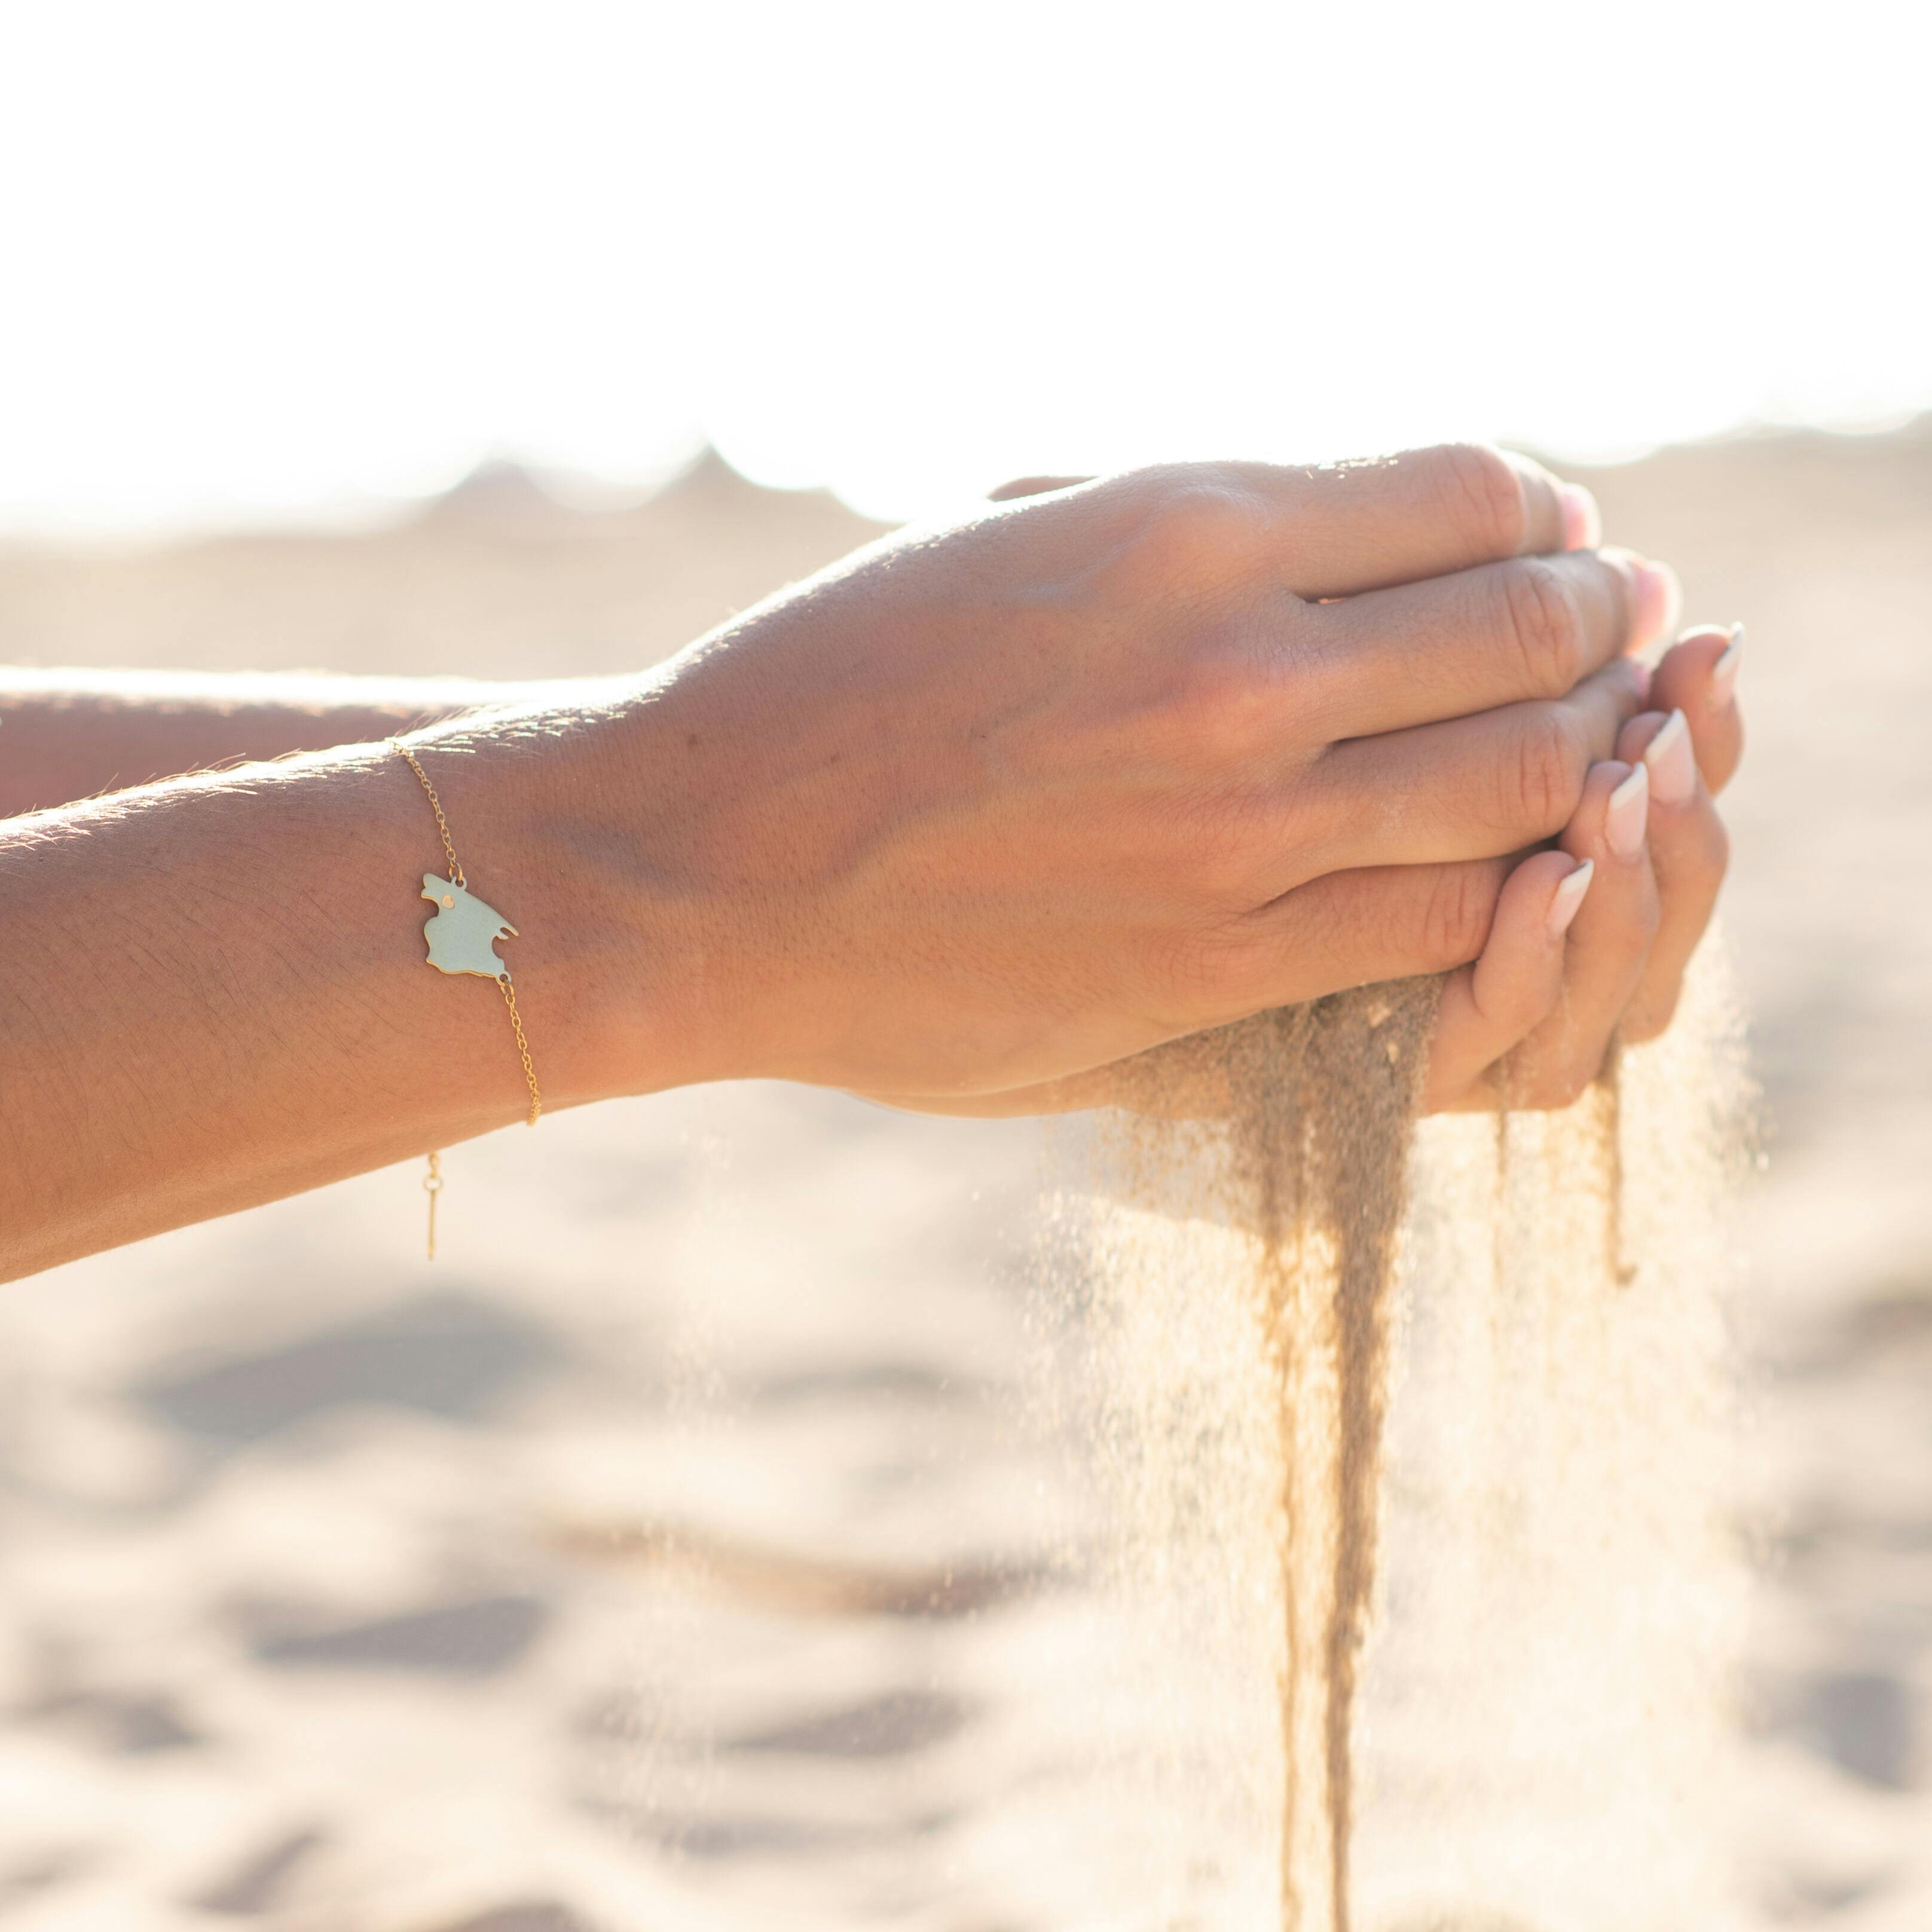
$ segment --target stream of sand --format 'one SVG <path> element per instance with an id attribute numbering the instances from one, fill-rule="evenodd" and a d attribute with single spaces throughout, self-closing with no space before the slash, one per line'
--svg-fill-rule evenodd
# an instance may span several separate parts
<path id="1" fill-rule="evenodd" d="M 1666 1040 L 1626 1054 L 1613 1074 L 1565 1114 L 1414 1118 L 1436 998 L 1431 981 L 1370 988 L 1248 1021 L 1149 1055 L 1138 1102 L 1098 1130 L 1085 1240 L 1106 1358 L 1099 1438 L 1120 1502 L 1121 1587 L 1166 1619 L 1166 1648 L 1214 1660 L 1224 1720 L 1186 1714 L 1190 1742 L 1165 1768 L 1178 1818 L 1238 1814 L 1271 1850 L 1273 1898 L 1242 1916 L 1300 1932 L 1522 1927 L 1549 1932 L 1725 1922 L 1728 1886 L 1720 1863 L 1728 1670 L 1742 1593 L 1728 1526 L 1730 1384 L 1724 1201 L 1744 1147 L 1744 1078 L 1731 1004 L 1707 962 Z"/>

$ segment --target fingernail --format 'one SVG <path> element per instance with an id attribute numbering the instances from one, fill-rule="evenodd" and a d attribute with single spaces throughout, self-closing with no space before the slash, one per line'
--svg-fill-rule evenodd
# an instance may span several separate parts
<path id="1" fill-rule="evenodd" d="M 1650 788 L 1658 801 L 1675 806 L 1688 801 L 1695 789 L 1697 776 L 1694 750 L 1684 713 L 1678 709 L 1675 710 L 1642 753 L 1642 762 L 1650 774 Z"/>
<path id="2" fill-rule="evenodd" d="M 1561 881 L 1553 895 L 1547 914 L 1546 928 L 1551 940 L 1561 939 L 1574 921 L 1594 877 L 1594 861 L 1583 860 Z"/>
<path id="3" fill-rule="evenodd" d="M 1637 610 L 1634 644 L 1640 649 L 1675 634 L 1682 608 L 1682 587 L 1676 573 L 1669 565 L 1639 558 L 1632 560 L 1637 578 Z"/>
<path id="4" fill-rule="evenodd" d="M 1564 550 L 1570 551 L 1598 548 L 1602 539 L 1602 520 L 1599 506 L 1592 493 L 1583 486 L 1570 483 L 1559 484 L 1557 491 L 1564 529 Z"/>
<path id="5" fill-rule="evenodd" d="M 1746 634 L 1742 622 L 1735 622 L 1731 627 L 1730 643 L 1713 667 L 1711 676 L 1711 688 L 1714 701 L 1720 706 L 1729 703 L 1735 694 Z"/>
<path id="6" fill-rule="evenodd" d="M 1624 863 L 1634 863 L 1643 853 L 1648 807 L 1648 768 L 1640 761 L 1610 796 L 1605 820 L 1605 839 L 1614 856 Z"/>

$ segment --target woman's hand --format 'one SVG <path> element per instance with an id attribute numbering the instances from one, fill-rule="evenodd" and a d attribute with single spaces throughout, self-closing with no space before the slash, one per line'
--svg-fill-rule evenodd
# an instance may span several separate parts
<path id="1" fill-rule="evenodd" d="M 1686 966 L 1708 923 L 1726 868 L 1728 842 L 1713 800 L 1735 772 L 1742 752 L 1742 724 L 1736 695 L 1743 634 L 1706 627 L 1687 632 L 1653 674 L 1648 708 L 1622 727 L 1613 758 L 1591 769 L 1579 811 L 1556 845 L 1499 870 L 1494 917 L 1479 957 L 1450 974 L 1444 986 L 1424 1091 L 1424 1112 L 1556 1108 L 1571 1104 L 1604 1070 L 1613 1041 L 1640 1042 L 1663 1031 L 1673 1013 Z M 1209 1117 L 1226 1106 L 1226 1094 L 1142 1080 L 1132 1060 L 1056 1082 L 952 1105 L 941 1100 L 899 1102 L 934 1111 L 1012 1114 L 1060 1112 L 1114 1104 L 1144 1107 L 1156 1093 L 1162 1112 Z"/>
<path id="2" fill-rule="evenodd" d="M 1664 658 L 1654 674 L 1648 706 L 1620 732 L 1615 758 L 1590 773 L 1582 806 L 1555 850 L 1524 860 L 1503 890 L 1492 935 L 1480 959 L 1453 974 L 1446 986 L 1424 1099 L 1427 1110 L 1561 1107 L 1571 1103 L 1602 1072 L 1614 1041 L 1636 1044 L 1663 1032 L 1675 1010 L 1685 968 L 1708 922 L 1727 863 L 1728 840 L 1712 800 L 1734 772 L 1742 749 L 1742 724 L 1735 696 L 1743 638 L 1740 628 L 1690 631 Z"/>
<path id="3" fill-rule="evenodd" d="M 639 993 L 685 1040 L 680 1078 L 774 1075 L 944 1105 L 1060 1080 L 1223 1021 L 1365 982 L 1460 967 L 1482 951 L 1510 854 L 1562 832 L 1645 699 L 1646 676 L 1628 653 L 1663 634 L 1673 592 L 1668 573 L 1624 553 L 1592 550 L 1587 501 L 1538 468 L 1479 448 L 1454 448 L 1319 471 L 1226 464 L 1154 470 L 1052 492 L 940 534 L 892 539 L 693 648 L 638 712 L 632 770 L 643 806 L 637 899 L 655 925 L 656 980 Z"/>
<path id="4" fill-rule="evenodd" d="M 1640 712 L 1647 679 L 1627 653 L 1665 629 L 1669 575 L 1624 554 L 1590 552 L 1588 505 L 1534 466 L 1463 448 L 1318 472 L 1221 466 L 1142 473 L 1006 506 L 963 528 L 889 542 L 754 611 L 651 676 L 539 692 L 411 734 L 490 902 L 514 920 L 516 988 L 548 1109 L 704 1078 L 775 1074 L 951 1104 L 1075 1076 L 1222 1020 L 1366 981 L 1458 967 L 1482 953 L 1510 854 L 1562 832 Z M 0 1279 L 376 1166 L 522 1118 L 525 1085 L 493 990 L 424 971 L 419 884 L 437 848 L 419 786 L 388 748 L 364 742 L 182 778 L 0 820 Z M 1693 862 L 1654 842 L 1664 909 L 1632 998 L 1660 1017 L 1699 902 Z"/>

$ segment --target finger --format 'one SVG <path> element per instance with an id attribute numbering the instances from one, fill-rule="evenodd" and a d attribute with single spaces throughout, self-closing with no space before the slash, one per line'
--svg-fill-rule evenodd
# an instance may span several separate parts
<path id="1" fill-rule="evenodd" d="M 1484 950 L 1510 862 L 1501 856 L 1439 865 L 1396 865 L 1326 872 L 1238 920 L 1203 947 L 1200 968 L 1202 1024 L 1214 1024 L 1369 983 L 1449 970 L 1474 961 Z"/>
<path id="2" fill-rule="evenodd" d="M 1216 1026 L 1267 1009 L 1301 1003 L 1356 986 L 1451 970 L 1475 960 L 1484 950 L 1510 866 L 1501 858 L 1460 865 L 1379 868 L 1321 877 L 1203 942 L 1186 974 L 1196 1030 Z M 1052 1082 L 1000 1092 L 968 1096 L 868 1095 L 884 1103 L 921 1111 L 980 1116 L 1056 1112 L 1111 1104 L 1192 1118 L 1226 1111 L 1226 1084 L 1217 1084 L 1210 1056 L 1184 1064 L 1170 1055 L 1154 1078 L 1144 1053 Z"/>
<path id="3" fill-rule="evenodd" d="M 1679 711 L 1642 713 L 1624 727 L 1617 746 L 1619 760 L 1642 761 L 1649 774 L 1648 848 L 1659 897 L 1659 921 L 1641 980 L 1619 1028 L 1622 1038 L 1636 1042 L 1654 1037 L 1667 1028 L 1680 997 L 1684 974 L 1712 916 L 1728 860 L 1728 836 L 1698 770 L 1686 716 Z"/>
<path id="4" fill-rule="evenodd" d="M 1499 1062 L 1555 1010 L 1562 993 L 1566 935 L 1592 882 L 1594 865 L 1560 852 L 1542 852 L 1523 861 L 1510 875 L 1501 894 L 1488 942 L 1478 961 L 1453 973 L 1444 985 L 1424 1087 L 1424 1111 L 1431 1112 L 1496 1106 L 1500 1096 L 1494 1072 Z"/>
<path id="5" fill-rule="evenodd" d="M 1592 886 L 1567 938 L 1563 998 L 1507 1059 L 1501 1081 L 1503 1100 L 1511 1107 L 1539 1108 L 1567 1106 L 1600 1075 L 1623 1014 L 1640 982 L 1659 916 L 1658 897 L 1646 844 L 1649 776 L 1645 766 L 1610 760 L 1592 770 L 1579 812 L 1562 837 L 1562 850 L 1595 864 Z"/>
<path id="6" fill-rule="evenodd" d="M 1558 834 L 1578 811 L 1590 766 L 1611 755 L 1619 728 L 1642 706 L 1648 674 L 1633 660 L 1619 657 L 1583 681 L 1567 698 L 1526 702 L 1437 723 L 1334 744 L 1307 772 L 1311 794 L 1296 798 L 1304 835 L 1293 860 L 1300 874 L 1371 866 L 1450 862 L 1516 852 Z M 1310 805 L 1317 829 L 1312 841 L 1305 834 Z"/>
<path id="7" fill-rule="evenodd" d="M 1656 641 L 1647 627 L 1663 620 L 1670 592 L 1662 568 L 1623 550 L 1504 560 L 1430 581 L 1371 592 L 1317 607 L 1306 614 L 1317 669 L 1311 682 L 1297 678 L 1298 698 L 1309 697 L 1336 738 L 1353 737 L 1462 716 L 1527 699 L 1558 699 L 1614 657 Z"/>
<path id="8" fill-rule="evenodd" d="M 1738 622 L 1725 629 L 1709 626 L 1686 632 L 1663 657 L 1653 674 L 1650 703 L 1660 713 L 1679 710 L 1684 714 L 1705 785 L 1713 796 L 1722 790 L 1735 774 L 1742 754 L 1744 730 L 1736 694 L 1745 640 L 1743 625 Z"/>
<path id="9" fill-rule="evenodd" d="M 1232 463 L 1150 470 L 1118 480 L 1120 490 L 1148 490 L 1163 501 L 1190 504 L 1205 524 L 1220 528 L 1219 548 L 1288 590 L 1310 600 L 1339 597 L 1445 574 L 1514 556 L 1556 553 L 1592 541 L 1598 524 L 1594 500 L 1579 487 L 1563 484 L 1538 463 L 1484 446 L 1462 443 L 1372 460 L 1307 468 Z"/>
<path id="10" fill-rule="evenodd" d="M 1088 476 L 1038 475 L 1010 480 L 988 493 L 988 501 L 998 502 L 1021 499 L 1076 487 L 1094 480 Z"/>
<path id="11" fill-rule="evenodd" d="M 1561 552 L 1598 526 L 1594 500 L 1531 460 L 1484 446 L 1466 443 L 1421 449 L 1378 461 L 1276 472 L 1276 496 L 1288 514 L 1283 564 L 1286 586 L 1305 598 L 1334 598 L 1431 578 L 1514 556 Z"/>

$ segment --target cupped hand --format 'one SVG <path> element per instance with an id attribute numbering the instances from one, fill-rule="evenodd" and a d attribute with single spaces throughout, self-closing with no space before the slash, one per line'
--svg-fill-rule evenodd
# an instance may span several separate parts
<path id="1" fill-rule="evenodd" d="M 1186 465 L 1084 484 L 1005 505 L 959 528 L 891 539 L 696 646 L 651 696 L 639 769 L 652 826 L 643 886 L 698 968 L 682 1007 L 704 1038 L 692 1077 L 776 1074 L 935 1106 L 1038 1088 L 1242 1015 L 1372 981 L 1458 968 L 1482 952 L 1510 855 L 1562 832 L 1645 701 L 1646 676 L 1629 654 L 1662 634 L 1672 593 L 1669 574 L 1624 552 L 1592 550 L 1586 502 L 1535 466 L 1466 446 L 1328 470 Z"/>
<path id="2" fill-rule="evenodd" d="M 1423 1090 L 1424 1112 L 1559 1108 L 1570 1104 L 1604 1072 L 1614 1042 L 1639 1043 L 1663 1032 L 1673 1014 L 1688 964 L 1708 925 L 1726 867 L 1729 842 L 1714 800 L 1734 774 L 1742 754 L 1743 723 L 1736 696 L 1743 632 L 1703 627 L 1688 632 L 1662 658 L 1650 681 L 1649 706 L 1624 724 L 1610 758 L 1590 769 L 1577 814 L 1551 848 L 1493 867 L 1493 915 L 1479 955 L 1447 976 Z M 1048 1113 L 1119 1103 L 1188 1116 L 1210 1115 L 1225 1107 L 1227 1096 L 1204 1086 L 1139 1079 L 1132 1060 L 1016 1093 L 983 1096 L 969 1108 L 980 1114 Z M 1197 1084 L 1215 1077 L 1204 1062 L 1193 1070 Z M 942 1112 L 969 1111 L 940 1102 L 916 1102 Z"/>
<path id="3" fill-rule="evenodd" d="M 1688 632 L 1657 668 L 1647 707 L 1620 731 L 1614 758 L 1591 771 L 1581 808 L 1554 850 L 1525 860 L 1503 886 L 1490 938 L 1479 959 L 1451 975 L 1445 986 L 1424 1101 L 1427 1110 L 1562 1107 L 1573 1102 L 1604 1071 L 1615 1042 L 1637 1043 L 1662 1033 L 1674 1012 L 1688 962 L 1708 922 L 1727 865 L 1728 838 L 1713 800 L 1735 771 L 1742 749 L 1742 723 L 1735 696 L 1742 630 Z"/>

